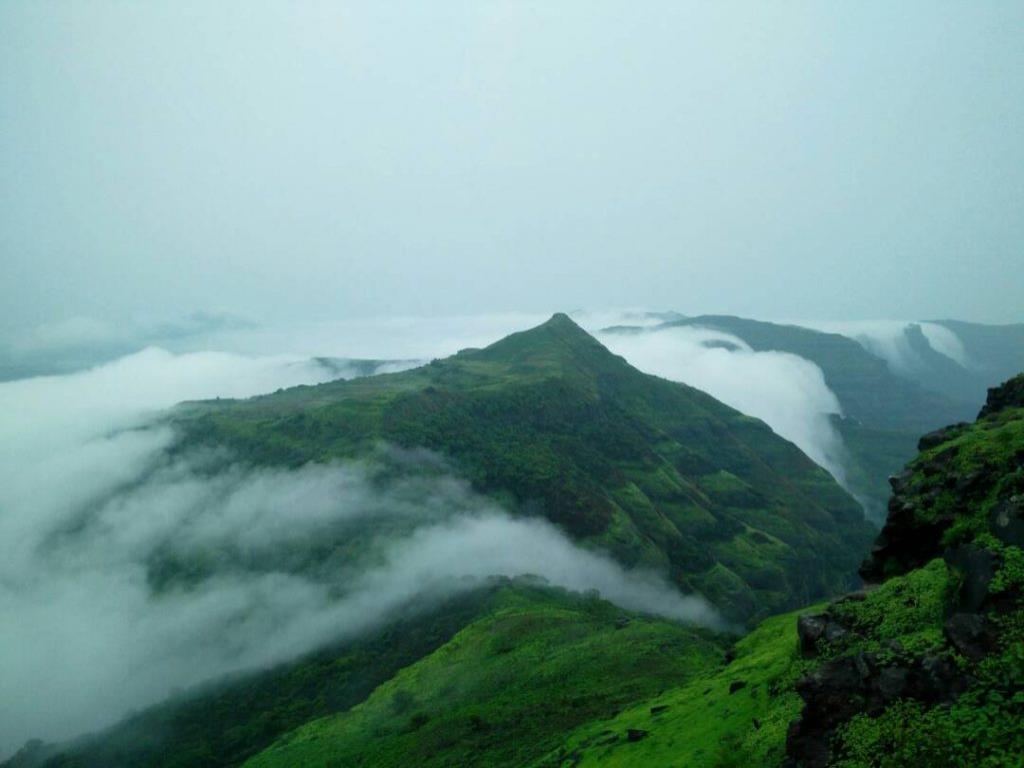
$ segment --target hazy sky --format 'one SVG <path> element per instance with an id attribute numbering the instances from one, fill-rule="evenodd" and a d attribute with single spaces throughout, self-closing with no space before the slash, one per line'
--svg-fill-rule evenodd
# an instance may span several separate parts
<path id="1" fill-rule="evenodd" d="M 601 2 L 68 3 L 0 2 L 0 323 L 7 328 L 73 317 L 174 316 L 201 308 L 275 320 L 636 305 L 789 318 L 959 317 L 987 321 L 1024 321 L 1024 2 L 701 3 Z"/>

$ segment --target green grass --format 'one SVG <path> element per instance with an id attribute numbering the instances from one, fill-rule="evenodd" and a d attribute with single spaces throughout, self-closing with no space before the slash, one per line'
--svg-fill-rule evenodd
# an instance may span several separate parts
<path id="1" fill-rule="evenodd" d="M 1008 546 L 1011 573 L 1003 573 L 1004 581 L 1013 583 L 1018 607 L 1005 613 L 988 615 L 998 632 L 998 650 L 978 663 L 957 656 L 944 640 L 941 627 L 950 586 L 944 563 L 940 560 L 885 582 L 874 601 L 851 605 L 848 611 L 865 638 L 846 647 L 846 652 L 884 648 L 886 642 L 899 641 L 901 657 L 951 654 L 973 682 L 950 706 L 927 706 L 914 700 L 897 700 L 875 717 L 859 714 L 838 730 L 833 745 L 834 765 L 838 768 L 895 768 L 911 765 L 927 768 L 998 768 L 1024 765 L 1024 647 L 1024 611 L 1021 607 L 1019 572 L 1021 549 Z"/>
<path id="2" fill-rule="evenodd" d="M 942 631 L 951 592 L 955 586 L 955 581 L 942 558 L 936 558 L 925 566 L 889 580 L 869 592 L 863 601 L 843 601 L 832 604 L 830 612 L 853 630 L 846 638 L 845 642 L 835 643 L 824 649 L 823 655 L 828 658 L 855 652 L 868 652 L 888 654 L 891 642 L 898 642 L 905 653 L 918 655 L 938 651 L 945 647 Z"/>
<path id="3" fill-rule="evenodd" d="M 727 666 L 709 669 L 689 682 L 674 687 L 630 707 L 613 718 L 589 723 L 570 734 L 563 744 L 531 765 L 535 768 L 562 768 L 595 766 L 709 768 L 731 766 L 767 766 L 781 763 L 788 724 L 800 711 L 800 699 L 793 691 L 793 683 L 806 664 L 797 656 L 796 613 L 769 618 L 735 645 L 735 659 Z M 631 743 L 626 736 L 631 728 L 648 732 L 643 739 Z M 730 694 L 730 687 L 740 680 L 747 685 Z"/>
<path id="4" fill-rule="evenodd" d="M 595 718 L 608 717 L 629 703 L 652 696 L 665 686 L 676 685 L 721 664 L 723 646 L 710 635 L 667 622 L 633 616 L 624 621 L 622 612 L 597 599 L 563 596 L 554 600 L 549 593 L 509 590 L 496 610 L 470 624 L 440 649 L 400 672 L 349 712 L 316 720 L 292 732 L 245 764 L 251 768 L 278 766 L 521 766 L 557 747 L 566 732 Z"/>
<path id="5" fill-rule="evenodd" d="M 843 768 L 896 768 L 907 765 L 950 768 L 1024 766 L 1024 560 L 1022 548 L 997 538 L 989 517 L 994 505 L 1016 499 L 1024 488 L 1024 408 L 1012 404 L 949 433 L 948 439 L 922 453 L 910 466 L 911 474 L 896 503 L 913 512 L 900 536 L 912 540 L 918 526 L 946 526 L 929 563 L 887 579 L 863 601 L 835 603 L 829 611 L 853 631 L 841 642 L 822 648 L 825 659 L 866 651 L 909 666 L 927 657 L 952 659 L 966 677 L 968 689 L 947 705 L 930 705 L 914 700 L 894 700 L 879 713 L 857 715 L 839 728 L 832 741 L 832 765 Z M 962 576 L 939 556 L 946 547 L 968 546 L 989 551 L 997 569 L 987 588 L 991 598 L 981 612 L 996 641 L 996 649 L 978 661 L 960 656 L 944 637 L 943 624 L 951 612 L 962 610 L 957 601 Z"/>

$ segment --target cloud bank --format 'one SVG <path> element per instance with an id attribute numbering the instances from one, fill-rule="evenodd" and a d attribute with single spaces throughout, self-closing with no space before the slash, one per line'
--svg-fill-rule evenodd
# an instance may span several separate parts
<path id="1" fill-rule="evenodd" d="M 795 321 L 793 324 L 825 332 L 840 334 L 853 339 L 870 352 L 886 361 L 894 373 L 906 377 L 911 377 L 925 365 L 919 353 L 914 347 L 908 334 L 913 326 L 918 326 L 931 349 L 965 368 L 974 367 L 963 343 L 954 331 L 938 323 L 909 321 L 866 321 L 848 322 L 844 321 L 818 322 Z"/>
<path id="2" fill-rule="evenodd" d="M 831 420 L 832 415 L 842 413 L 835 394 L 827 387 L 821 370 L 808 360 L 789 353 L 755 351 L 740 338 L 723 332 L 699 327 L 683 326 L 648 332 L 620 333 L 612 332 L 598 333 L 599 339 L 612 350 L 643 371 L 698 388 L 742 412 L 762 419 L 778 434 L 796 444 L 815 462 L 826 469 L 841 483 L 845 483 L 844 463 L 846 456 L 842 440 Z"/>
<path id="3" fill-rule="evenodd" d="M 628 573 L 603 555 L 579 549 L 549 524 L 536 519 L 512 519 L 450 474 L 440 458 L 423 452 L 387 451 L 364 462 L 261 470 L 234 465 L 222 454 L 190 453 L 172 460 L 165 451 L 175 436 L 156 419 L 163 408 L 186 398 L 246 395 L 333 376 L 321 364 L 292 357 L 255 358 L 219 353 L 173 354 L 153 348 L 80 374 L 0 383 L 0 614 L 10 618 L 0 636 L 0 754 L 12 751 L 29 738 L 59 739 L 106 725 L 132 709 L 154 703 L 172 691 L 224 673 L 269 665 L 377 624 L 412 602 L 471 587 L 491 575 L 534 574 L 572 590 L 595 590 L 623 607 L 715 625 L 718 617 L 701 599 L 684 596 L 651 574 Z"/>

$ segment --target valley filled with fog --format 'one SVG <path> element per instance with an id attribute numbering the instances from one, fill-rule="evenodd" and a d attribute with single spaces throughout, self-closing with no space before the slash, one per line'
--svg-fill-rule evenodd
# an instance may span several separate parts
<path id="1" fill-rule="evenodd" d="M 229 454 L 169 453 L 175 435 L 166 418 L 182 400 L 242 398 L 299 385 L 405 370 L 468 347 L 480 347 L 543 320 L 541 316 L 509 315 L 442 319 L 397 319 L 276 328 L 230 322 L 226 328 L 104 336 L 41 331 L 7 356 L 9 368 L 31 351 L 38 366 L 70 358 L 91 362 L 80 370 L 0 382 L 0 539 L 3 543 L 0 606 L 20 619 L 0 640 L 2 742 L 9 751 L 30 737 L 63 738 L 107 725 L 131 709 L 153 704 L 173 691 L 233 672 L 262 668 L 378 624 L 409 606 L 500 576 L 535 575 L 554 585 L 596 592 L 625 608 L 721 627 L 724 622 L 701 597 L 682 594 L 653 572 L 625 570 L 603 552 L 580 549 L 549 523 L 513 518 L 458 477 L 458 469 L 438 455 L 384 452 L 366 461 L 270 469 L 250 468 Z M 745 340 L 708 324 L 678 325 L 676 312 L 577 312 L 574 317 L 611 350 L 644 372 L 691 385 L 756 418 L 796 445 L 847 488 L 848 451 L 833 420 L 844 410 L 815 363 L 788 351 L 757 351 Z M 857 342 L 902 376 L 915 362 L 900 336 L 910 323 L 847 328 Z M 299 551 L 333 528 L 364 542 L 356 556 L 308 568 L 289 562 L 289 552 Z M 161 583 L 154 562 L 202 561 L 213 553 L 219 566 L 180 583 Z M 969 371 L 972 363 L 954 333 L 940 326 L 934 351 Z"/>

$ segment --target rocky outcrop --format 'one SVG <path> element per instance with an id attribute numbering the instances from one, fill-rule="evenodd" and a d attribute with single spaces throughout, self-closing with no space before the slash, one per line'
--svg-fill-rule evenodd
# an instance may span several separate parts
<path id="1" fill-rule="evenodd" d="M 941 554 L 944 536 L 953 524 L 979 506 L 1001 477 L 1024 467 L 1024 447 L 1008 458 L 1008 462 L 992 465 L 961 460 L 961 447 L 957 440 L 974 427 L 966 424 L 956 424 L 925 435 L 919 442 L 920 456 L 901 473 L 889 479 L 892 491 L 888 506 L 887 520 L 859 572 L 867 583 L 878 583 L 891 576 L 900 574 L 921 566 Z M 1020 480 L 1017 493 L 1013 488 L 1005 489 L 990 513 L 991 532 L 1005 542 L 1018 546 L 1024 545 L 1024 480 Z M 1024 407 L 1024 374 L 990 390 L 988 401 L 978 419 L 988 419 L 1008 408 Z"/>
<path id="2" fill-rule="evenodd" d="M 932 626 L 941 630 L 942 641 L 929 641 L 925 649 L 910 653 L 897 641 L 875 631 L 879 616 L 842 608 L 844 601 L 865 599 L 862 592 L 834 602 L 821 613 L 801 616 L 796 624 L 801 655 L 818 660 L 817 666 L 794 686 L 805 705 L 802 714 L 790 726 L 787 736 L 788 766 L 823 768 L 830 764 L 838 730 L 854 716 L 876 717 L 897 700 L 915 700 L 928 707 L 950 704 L 975 683 L 978 662 L 999 651 L 1002 617 L 1013 611 L 1018 617 L 1024 598 L 1018 586 L 1010 590 L 997 578 L 1006 563 L 1004 546 L 1024 547 L 1024 446 L 1018 432 L 1002 432 L 997 440 L 988 436 L 1022 414 L 1002 415 L 1007 408 L 1024 408 L 1024 374 L 992 390 L 976 425 L 957 424 L 924 436 L 918 444 L 922 454 L 901 474 L 889 479 L 892 489 L 888 518 L 860 572 L 869 589 L 896 576 L 903 576 L 942 557 L 951 589 L 936 587 L 931 591 L 937 610 Z M 913 602 L 914 596 L 899 591 L 907 581 L 899 582 L 887 593 Z"/>
<path id="3" fill-rule="evenodd" d="M 888 517 L 872 548 L 869 556 L 860 567 L 859 573 L 866 583 L 878 583 L 890 576 L 900 574 L 925 564 L 940 552 L 943 535 L 954 522 L 959 511 L 955 506 L 936 511 L 933 505 L 943 489 L 940 484 L 933 484 L 928 481 L 947 471 L 953 452 L 941 452 L 928 460 L 919 460 L 915 472 L 909 469 L 889 479 L 893 492 L 888 505 Z M 929 508 L 932 514 L 922 515 L 924 508 Z"/>
<path id="4" fill-rule="evenodd" d="M 883 661 L 881 656 L 871 653 L 859 653 L 826 662 L 796 683 L 796 691 L 804 699 L 805 707 L 801 716 L 791 724 L 787 736 L 787 750 L 791 763 L 806 768 L 824 768 L 829 762 L 831 741 L 836 728 L 858 714 L 875 716 L 896 700 L 910 698 L 929 704 L 951 702 L 969 686 L 970 678 L 960 671 L 950 658 L 938 655 Z"/>
<path id="5" fill-rule="evenodd" d="M 997 387 L 989 389 L 986 403 L 980 411 L 978 418 L 984 418 L 1009 407 L 1024 407 L 1024 373 L 1005 382 Z"/>

